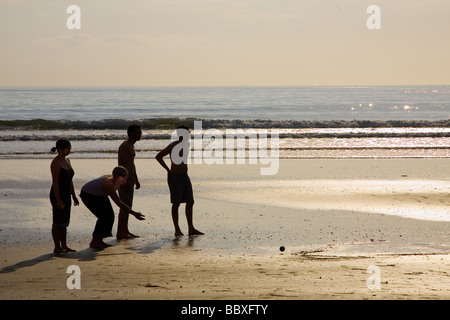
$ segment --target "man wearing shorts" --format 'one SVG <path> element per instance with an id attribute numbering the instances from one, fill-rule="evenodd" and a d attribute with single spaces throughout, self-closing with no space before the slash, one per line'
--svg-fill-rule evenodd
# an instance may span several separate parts
<path id="1" fill-rule="evenodd" d="M 189 130 L 186 126 L 177 127 L 178 139 L 170 144 L 156 155 L 156 159 L 168 173 L 167 179 L 169 187 L 172 206 L 171 212 L 175 230 L 175 235 L 178 236 L 183 235 L 178 223 L 178 210 L 181 203 L 186 203 L 185 211 L 188 225 L 188 229 L 189 235 L 202 235 L 203 233 L 195 229 L 193 225 L 193 208 L 194 202 L 192 186 L 190 179 L 187 173 L 188 169 L 186 161 L 187 155 L 182 155 L 183 149 L 180 150 L 178 155 L 172 153 L 177 145 L 183 142 L 184 137 L 188 136 Z M 163 158 L 167 155 L 169 155 L 171 160 L 171 166 L 169 169 Z M 185 159 L 182 161 L 174 161 L 174 156 L 178 159 Z"/>

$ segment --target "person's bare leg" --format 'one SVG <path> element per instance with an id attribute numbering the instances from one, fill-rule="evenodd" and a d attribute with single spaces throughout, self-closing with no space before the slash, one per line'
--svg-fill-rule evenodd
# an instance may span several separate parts
<path id="1" fill-rule="evenodd" d="M 135 236 L 130 233 L 128 229 L 128 222 L 129 214 L 121 210 L 119 211 L 118 220 L 118 225 L 117 234 L 116 236 L 118 240 L 123 239 L 135 237 Z"/>
<path id="2" fill-rule="evenodd" d="M 172 204 L 172 208 L 171 210 L 173 223 L 175 228 L 175 234 L 176 236 L 183 235 L 183 233 L 182 233 L 178 223 L 178 215 L 179 217 L 178 211 L 180 204 L 174 204 L 176 203 Z"/>
<path id="3" fill-rule="evenodd" d="M 54 253 L 58 254 L 62 252 L 61 243 L 61 234 L 60 230 L 61 228 L 53 226 L 51 232 L 52 232 L 52 236 L 54 243 L 55 247 L 54 249 Z"/>
<path id="4" fill-rule="evenodd" d="M 185 209 L 187 221 L 188 225 L 189 235 L 202 235 L 205 234 L 195 229 L 193 223 L 193 207 L 194 203 L 186 203 L 186 207 Z"/>
<path id="5" fill-rule="evenodd" d="M 61 228 L 61 237 L 60 242 L 61 240 L 61 247 L 63 252 L 76 252 L 76 250 L 74 250 L 68 247 L 67 244 L 67 227 L 63 227 L 65 228 Z"/>
<path id="6" fill-rule="evenodd" d="M 129 214 L 119 209 L 118 222 L 118 226 L 117 231 L 116 238 L 120 240 L 121 239 L 136 238 L 138 236 L 131 233 L 128 228 Z M 119 189 L 119 194 L 121 201 L 131 208 L 133 203 L 133 191 L 134 185 L 131 187 L 122 185 Z"/>

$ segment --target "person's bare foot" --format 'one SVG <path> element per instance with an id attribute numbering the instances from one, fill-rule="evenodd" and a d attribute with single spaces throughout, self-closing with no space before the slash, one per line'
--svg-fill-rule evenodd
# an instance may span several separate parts
<path id="1" fill-rule="evenodd" d="M 137 238 L 140 236 L 136 235 L 133 234 L 129 232 L 128 233 L 121 235 L 123 234 L 119 234 L 115 237 L 119 240 L 126 239 Z"/>
<path id="2" fill-rule="evenodd" d="M 110 246 L 112 246 L 106 243 L 101 240 L 92 240 L 90 244 L 90 247 L 93 248 L 105 248 Z"/>
<path id="3" fill-rule="evenodd" d="M 68 253 L 71 252 L 75 252 L 77 251 L 68 247 L 64 247 L 63 249 L 62 247 L 62 252 Z"/>
<path id="4" fill-rule="evenodd" d="M 190 229 L 189 234 L 190 236 L 195 235 L 204 235 L 204 233 L 199 231 L 195 229 L 191 230 Z"/>
<path id="5" fill-rule="evenodd" d="M 182 233 L 180 229 L 176 229 L 175 232 L 175 236 L 182 236 L 185 234 Z"/>

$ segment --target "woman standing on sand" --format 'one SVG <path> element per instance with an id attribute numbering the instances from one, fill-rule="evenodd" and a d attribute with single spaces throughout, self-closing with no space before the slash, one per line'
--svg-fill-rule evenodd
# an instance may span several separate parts
<path id="1" fill-rule="evenodd" d="M 109 199 L 109 196 L 119 208 L 128 214 L 132 214 L 139 220 L 145 220 L 142 214 L 134 211 L 124 203 L 120 199 L 117 193 L 119 186 L 125 183 L 127 179 L 128 173 L 124 167 L 118 166 L 113 169 L 112 175 L 106 175 L 93 180 L 87 183 L 82 187 L 80 196 L 83 202 L 86 206 L 98 219 L 93 233 L 93 237 L 89 247 L 102 248 L 110 246 L 102 241 L 104 238 L 112 236 L 112 229 L 114 221 L 114 212 Z"/>
<path id="2" fill-rule="evenodd" d="M 71 204 L 72 204 L 71 197 L 76 207 L 79 203 L 77 196 L 76 198 L 73 182 L 74 171 L 71 165 L 70 161 L 67 157 L 71 150 L 71 143 L 65 139 L 60 139 L 56 142 L 56 146 L 51 149 L 52 153 L 57 151 L 58 154 L 51 163 L 52 186 L 49 195 L 53 213 L 52 235 L 55 246 L 54 251 L 56 254 L 76 251 L 67 246 L 67 228 L 70 222 Z"/>

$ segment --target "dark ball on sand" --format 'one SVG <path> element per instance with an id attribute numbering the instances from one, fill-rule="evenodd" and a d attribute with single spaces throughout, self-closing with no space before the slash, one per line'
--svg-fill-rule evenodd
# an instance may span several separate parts
<path id="1" fill-rule="evenodd" d="M 284 246 L 280 246 L 279 250 L 282 252 L 285 251 L 285 247 Z"/>

